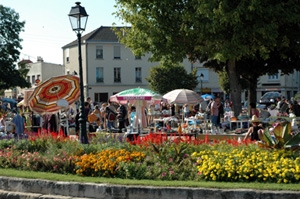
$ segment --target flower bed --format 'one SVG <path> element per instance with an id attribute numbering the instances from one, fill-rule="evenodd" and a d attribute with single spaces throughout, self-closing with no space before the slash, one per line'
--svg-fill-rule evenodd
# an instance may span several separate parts
<path id="1" fill-rule="evenodd" d="M 22 170 L 43 171 L 59 173 L 66 173 L 83 176 L 106 177 L 114 177 L 132 179 L 175 180 L 194 180 L 242 182 L 264 182 L 287 183 L 295 183 L 299 181 L 300 175 L 300 162 L 298 150 L 269 148 L 263 147 L 249 141 L 243 142 L 234 139 L 219 141 L 218 140 L 210 141 L 208 134 L 204 139 L 197 139 L 186 136 L 175 136 L 171 140 L 165 135 L 151 134 L 130 142 L 125 142 L 112 134 L 101 134 L 92 138 L 89 145 L 82 145 L 76 140 L 54 136 L 43 135 L 17 141 L 8 139 L 4 140 L 0 140 L 0 167 L 5 168 L 16 168 Z"/>

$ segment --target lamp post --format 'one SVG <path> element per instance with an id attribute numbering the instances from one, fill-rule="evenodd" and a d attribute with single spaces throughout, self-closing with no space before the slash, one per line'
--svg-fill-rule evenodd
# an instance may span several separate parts
<path id="1" fill-rule="evenodd" d="M 81 49 L 81 33 L 85 30 L 88 17 L 88 15 L 86 12 L 84 7 L 80 6 L 80 2 L 75 2 L 76 6 L 72 7 L 70 12 L 68 16 L 69 16 L 70 21 L 73 31 L 77 32 L 78 44 L 78 58 L 79 66 L 80 86 L 80 113 L 79 117 L 80 129 L 80 135 L 81 143 L 86 144 L 88 144 L 87 130 L 86 127 L 86 117 L 84 109 L 84 97 L 83 76 L 82 64 Z"/>
<path id="2" fill-rule="evenodd" d="M 203 82 L 204 76 L 201 72 L 200 77 L 200 93 L 202 96 L 202 92 L 203 84 L 202 86 Z"/>

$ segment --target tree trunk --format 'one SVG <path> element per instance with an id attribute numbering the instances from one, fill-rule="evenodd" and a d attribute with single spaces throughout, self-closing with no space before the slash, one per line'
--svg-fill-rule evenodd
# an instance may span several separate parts
<path id="1" fill-rule="evenodd" d="M 258 78 L 253 76 L 248 83 L 249 87 L 248 94 L 248 112 L 251 117 L 252 115 L 250 109 L 250 103 L 252 103 L 256 104 L 257 102 L 257 90 L 256 92 L 257 86 L 257 80 Z"/>
<path id="2" fill-rule="evenodd" d="M 234 116 L 237 117 L 240 113 L 242 109 L 241 100 L 241 86 L 239 82 L 239 74 L 237 74 L 236 69 L 236 64 L 235 60 L 230 60 L 228 63 L 228 74 L 230 81 L 230 93 L 232 104 L 232 108 L 234 112 Z"/>

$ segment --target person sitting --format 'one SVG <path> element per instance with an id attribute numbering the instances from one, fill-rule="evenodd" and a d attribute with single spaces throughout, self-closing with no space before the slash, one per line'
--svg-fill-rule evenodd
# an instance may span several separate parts
<path id="1" fill-rule="evenodd" d="M 251 141 L 260 141 L 263 133 L 263 128 L 260 124 L 261 121 L 258 119 L 256 115 L 253 115 L 251 120 L 249 121 L 253 124 L 252 125 L 248 130 L 244 139 L 245 142 L 249 136 L 251 139 Z"/>

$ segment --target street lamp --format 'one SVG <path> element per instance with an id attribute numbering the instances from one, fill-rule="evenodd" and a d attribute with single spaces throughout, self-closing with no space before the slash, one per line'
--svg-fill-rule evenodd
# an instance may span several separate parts
<path id="1" fill-rule="evenodd" d="M 202 92 L 203 84 L 202 86 L 203 82 L 204 76 L 201 72 L 200 77 L 200 93 L 202 96 Z"/>
<path id="2" fill-rule="evenodd" d="M 76 6 L 72 7 L 70 12 L 68 16 L 69 16 L 70 21 L 73 31 L 77 32 L 78 44 L 78 56 L 79 66 L 80 86 L 80 113 L 79 117 L 80 129 L 80 133 L 81 143 L 86 144 L 88 144 L 87 130 L 86 127 L 86 118 L 84 110 L 84 97 L 83 76 L 82 64 L 81 49 L 81 33 L 85 30 L 88 17 L 88 15 L 86 12 L 84 7 L 80 6 L 80 2 L 75 2 Z"/>

